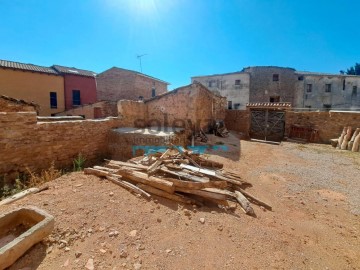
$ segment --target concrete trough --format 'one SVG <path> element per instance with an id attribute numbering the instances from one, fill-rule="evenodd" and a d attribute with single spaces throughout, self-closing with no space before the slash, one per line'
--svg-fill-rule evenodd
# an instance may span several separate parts
<path id="1" fill-rule="evenodd" d="M 42 210 L 34 207 L 26 207 L 17 209 L 4 214 L 0 215 L 0 270 L 10 266 L 27 251 L 27 250 L 47 236 L 51 233 L 54 227 L 54 217 Z"/>

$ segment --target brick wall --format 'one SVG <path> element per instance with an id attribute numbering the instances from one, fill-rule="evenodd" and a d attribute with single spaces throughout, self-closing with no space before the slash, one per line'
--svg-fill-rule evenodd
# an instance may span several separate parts
<path id="1" fill-rule="evenodd" d="M 140 95 L 146 99 L 151 98 L 152 88 L 155 87 L 157 95 L 167 92 L 167 84 L 161 82 L 157 80 L 152 79 L 144 75 L 140 75 L 135 72 L 119 68 L 114 67 L 102 73 L 98 74 L 96 79 L 97 83 L 97 99 L 100 100 L 117 101 L 122 99 L 133 100 L 138 100 Z"/>
<path id="2" fill-rule="evenodd" d="M 56 114 L 56 116 L 80 116 L 80 115 L 85 117 L 85 119 L 90 119 L 103 118 L 111 116 L 117 117 L 118 113 L 117 104 L 117 102 L 109 101 L 103 101 L 92 104 L 84 105 L 83 105 L 76 108 L 72 109 Z"/>
<path id="3" fill-rule="evenodd" d="M 250 127 L 250 111 L 248 110 L 226 110 L 225 124 L 226 124 L 227 129 L 236 131 L 244 133 L 246 137 L 248 136 Z"/>
<path id="4" fill-rule="evenodd" d="M 319 136 L 320 142 L 324 143 L 328 143 L 330 139 L 337 138 L 339 137 L 342 131 L 344 126 L 351 126 L 355 129 L 360 127 L 360 113 L 350 112 L 299 112 L 287 111 L 286 113 L 285 126 L 285 132 L 287 136 L 289 134 L 291 125 L 294 124 L 314 128 L 319 130 Z"/>
<path id="5" fill-rule="evenodd" d="M 0 112 L 0 176 L 6 174 L 14 174 L 16 172 L 25 172 L 27 168 L 34 171 L 48 168 L 53 160 L 56 167 L 61 167 L 72 166 L 73 159 L 81 152 L 86 158 L 88 165 L 109 156 L 108 145 L 108 139 L 109 133 L 112 128 L 121 126 L 120 121 L 115 118 L 100 120 L 67 121 L 55 122 L 37 122 L 35 113 L 31 112 Z"/>
<path id="6" fill-rule="evenodd" d="M 118 112 L 118 116 L 121 120 L 124 126 L 129 127 L 146 127 L 147 125 L 147 108 L 144 102 L 138 101 L 124 100 L 120 100 L 117 104 Z"/>

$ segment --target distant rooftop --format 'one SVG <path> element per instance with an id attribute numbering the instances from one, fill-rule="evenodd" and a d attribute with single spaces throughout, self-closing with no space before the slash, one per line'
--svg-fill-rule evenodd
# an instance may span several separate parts
<path id="1" fill-rule="evenodd" d="M 243 74 L 247 72 L 240 71 L 236 71 L 236 72 L 223 73 L 219 74 L 206 75 L 192 76 L 191 78 L 205 77 L 220 76 L 228 75 Z"/>
<path id="2" fill-rule="evenodd" d="M 339 74 L 331 73 L 325 73 L 317 72 L 301 71 L 295 71 L 295 74 L 301 75 L 305 75 L 322 76 L 344 76 L 355 77 L 359 77 L 359 75 L 351 75 L 343 74 L 337 73 Z"/>
<path id="3" fill-rule="evenodd" d="M 151 76 L 137 71 L 127 69 L 116 67 L 115 66 L 109 69 L 114 69 L 114 68 L 116 69 L 128 71 L 136 74 L 140 76 L 146 77 L 151 79 L 156 80 L 165 84 L 169 85 L 171 84 L 167 82 Z M 107 70 L 103 72 L 101 72 L 103 73 L 107 71 Z M 101 73 L 99 74 L 98 75 L 102 74 Z"/>
<path id="4" fill-rule="evenodd" d="M 4 60 L 0 60 L 0 67 L 4 68 L 22 70 L 27 71 L 44 73 L 58 75 L 58 73 L 53 69 L 49 67 L 40 66 L 31 64 L 27 64 L 16 62 Z"/>
<path id="5" fill-rule="evenodd" d="M 67 67 L 58 65 L 54 65 L 51 67 L 60 73 L 67 74 L 71 74 L 75 75 L 84 76 L 92 77 L 96 76 L 96 73 L 91 71 L 79 69 L 72 67 Z"/>

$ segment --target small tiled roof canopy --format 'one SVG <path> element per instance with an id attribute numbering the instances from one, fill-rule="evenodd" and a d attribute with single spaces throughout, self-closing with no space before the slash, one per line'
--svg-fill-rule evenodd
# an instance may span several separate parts
<path id="1" fill-rule="evenodd" d="M 4 60 L 0 60 L 0 67 L 5 68 L 22 70 L 34 72 L 46 73 L 51 74 L 58 75 L 57 71 L 49 67 L 39 66 L 31 64 L 27 64 L 16 62 L 8 61 Z"/>
<path id="2" fill-rule="evenodd" d="M 285 108 L 291 108 L 291 103 L 289 102 L 281 102 L 277 103 L 273 102 L 260 102 L 258 103 L 254 102 L 252 103 L 247 103 L 246 106 L 248 108 Z"/>
<path id="3" fill-rule="evenodd" d="M 68 67 L 56 65 L 54 65 L 51 67 L 60 73 L 67 74 L 69 74 L 83 76 L 92 77 L 96 76 L 96 73 L 91 71 L 83 70 L 72 67 Z"/>

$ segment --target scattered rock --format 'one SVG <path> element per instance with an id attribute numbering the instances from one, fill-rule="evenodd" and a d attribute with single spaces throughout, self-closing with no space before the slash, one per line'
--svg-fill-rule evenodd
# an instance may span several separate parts
<path id="1" fill-rule="evenodd" d="M 120 258 L 127 258 L 128 256 L 128 254 L 125 249 L 121 249 L 123 250 L 120 250 Z"/>
<path id="2" fill-rule="evenodd" d="M 161 223 L 160 222 L 162 221 L 161 218 L 157 218 L 157 222 Z"/>
<path id="3" fill-rule="evenodd" d="M 115 194 L 112 192 L 110 192 L 109 195 L 111 197 Z"/>
<path id="4" fill-rule="evenodd" d="M 219 225 L 217 229 L 220 231 L 224 230 L 223 229 L 223 226 L 221 224 L 220 227 Z"/>
<path id="5" fill-rule="evenodd" d="M 173 250 L 169 249 L 166 249 L 166 253 L 170 254 L 169 253 Z"/>
<path id="6" fill-rule="evenodd" d="M 68 258 L 63 265 L 63 267 L 67 267 L 69 264 L 70 260 Z"/>
<path id="7" fill-rule="evenodd" d="M 104 254 L 105 252 L 106 254 L 106 250 L 104 249 L 100 249 L 99 251 Z"/>
<path id="8" fill-rule="evenodd" d="M 185 216 L 191 216 L 191 212 L 187 209 L 185 209 L 184 212 Z"/>
<path id="9" fill-rule="evenodd" d="M 51 246 L 47 248 L 46 253 L 49 254 L 52 252 L 53 247 Z"/>
<path id="10" fill-rule="evenodd" d="M 109 237 L 113 237 L 114 236 L 114 232 L 109 232 Z"/>
<path id="11" fill-rule="evenodd" d="M 67 247 L 65 248 L 65 252 L 67 252 L 71 250 L 69 249 L 71 248 Z"/>
<path id="12" fill-rule="evenodd" d="M 200 218 L 199 221 L 200 223 L 204 224 L 205 222 L 205 218 Z"/>
<path id="13" fill-rule="evenodd" d="M 137 230 L 133 230 L 128 234 L 132 237 L 135 237 L 137 234 Z"/>
<path id="14" fill-rule="evenodd" d="M 75 257 L 78 258 L 82 255 L 82 252 L 78 251 L 75 252 Z"/>
<path id="15" fill-rule="evenodd" d="M 85 266 L 86 269 L 90 270 L 94 270 L 94 261 L 91 257 L 87 262 Z"/>
<path id="16" fill-rule="evenodd" d="M 142 266 L 142 264 L 138 262 L 136 263 L 134 263 L 133 268 L 134 266 L 134 270 L 140 270 Z"/>
<path id="17" fill-rule="evenodd" d="M 118 231 L 114 231 L 114 236 L 118 236 L 119 234 L 119 232 Z"/>

